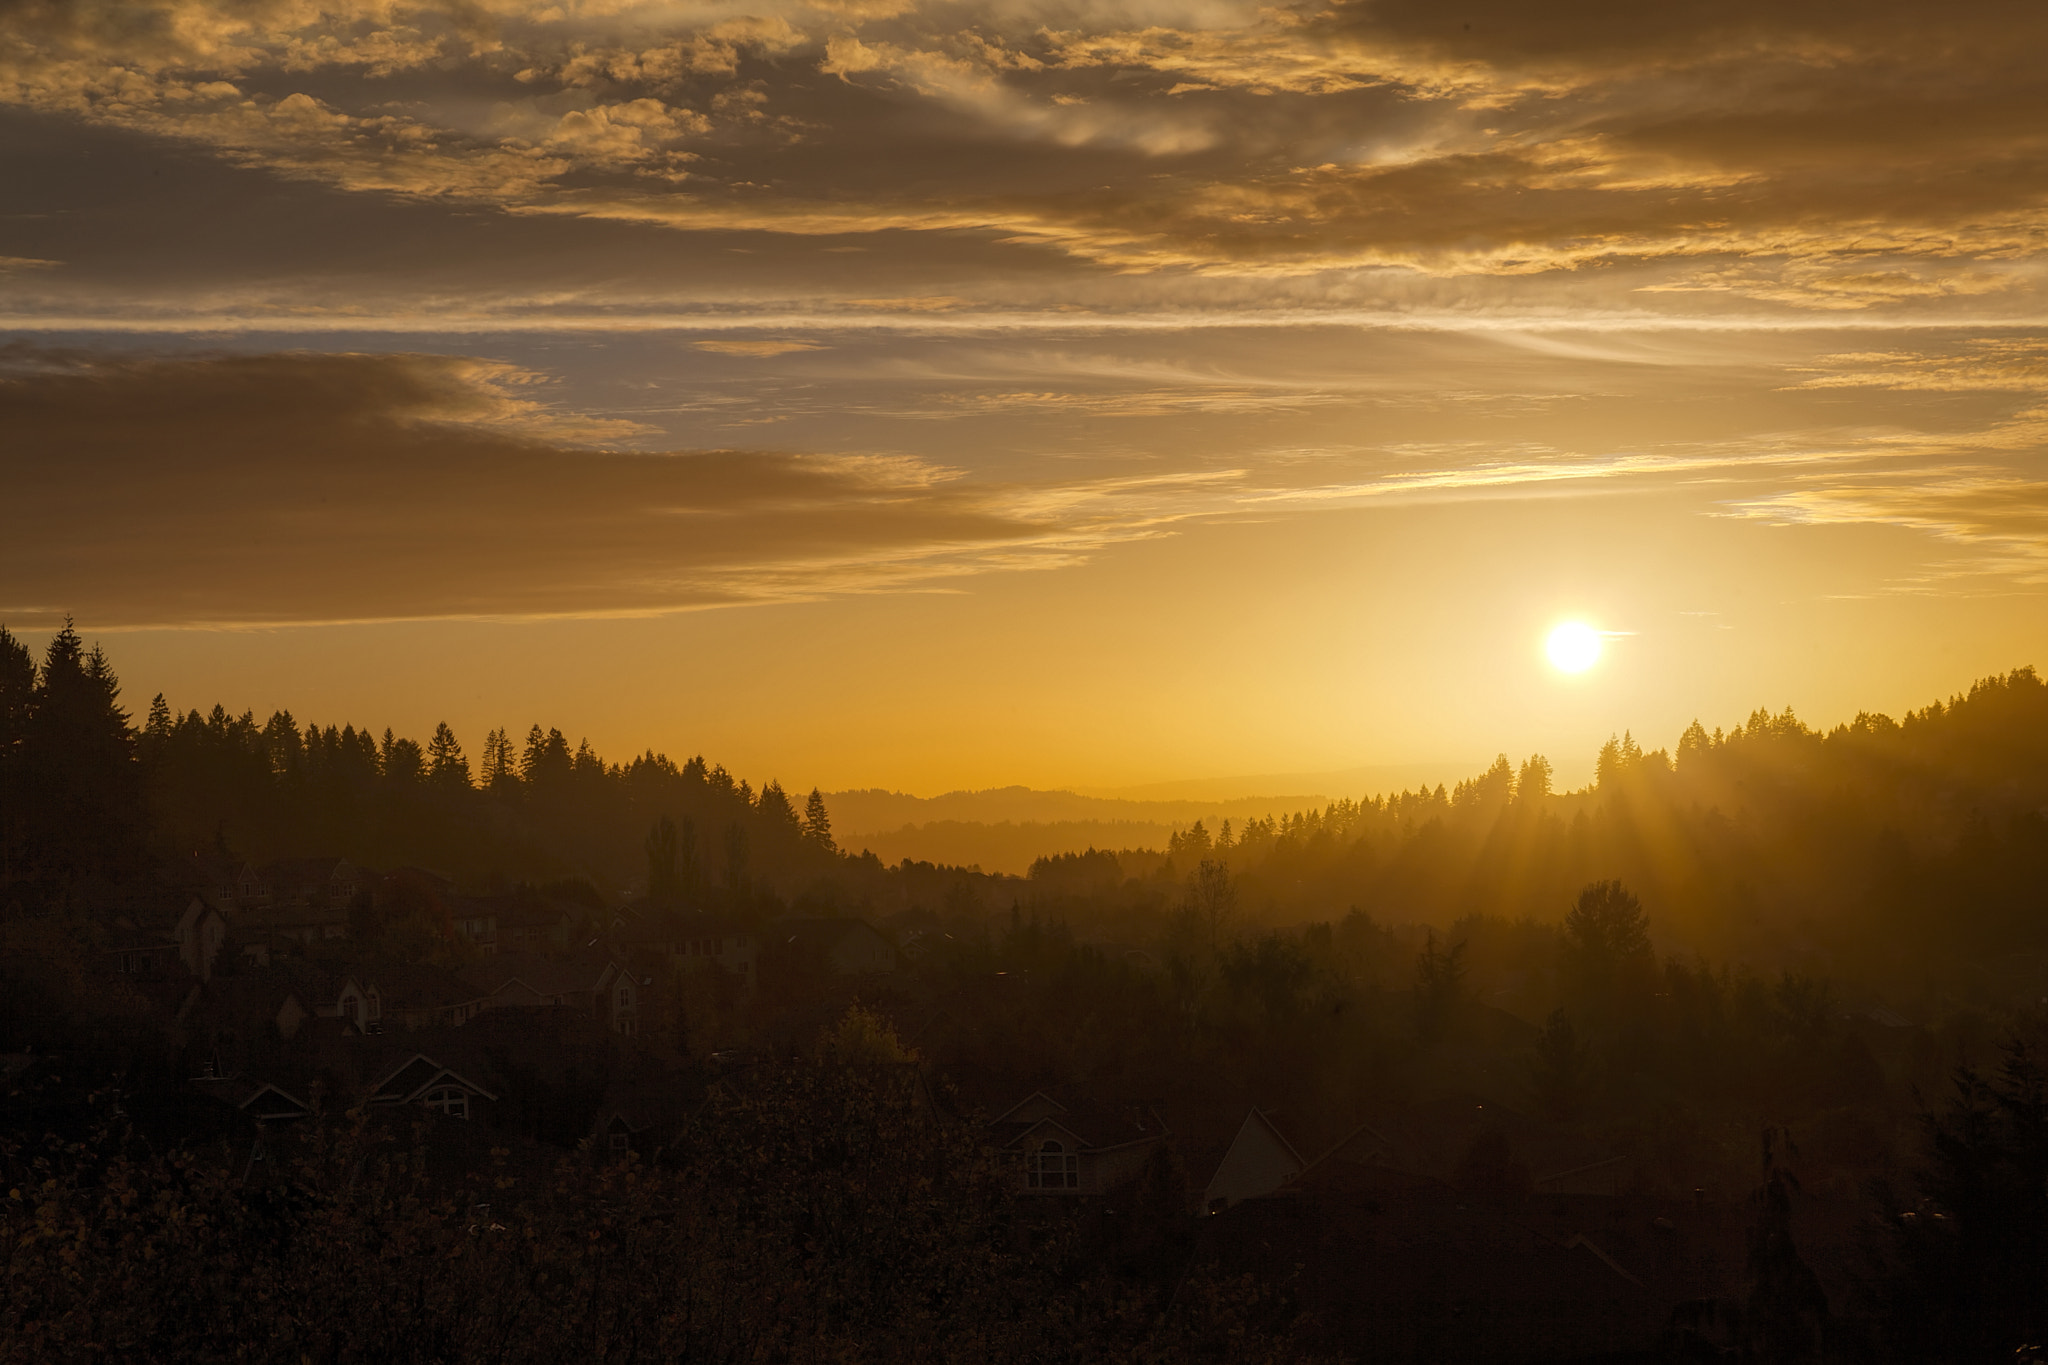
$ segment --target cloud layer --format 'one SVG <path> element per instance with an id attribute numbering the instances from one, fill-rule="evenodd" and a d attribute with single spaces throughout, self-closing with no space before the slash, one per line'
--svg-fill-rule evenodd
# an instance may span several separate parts
<path id="1" fill-rule="evenodd" d="M 190 148 L 221 162 L 328 189 L 494 212 L 655 225 L 682 234 L 846 239 L 893 261 L 927 251 L 915 239 L 965 233 L 993 252 L 965 277 L 985 302 L 1009 271 L 1099 280 L 1101 271 L 1176 275 L 1180 299 L 1220 297 L 1200 281 L 1353 275 L 1369 296 L 1383 273 L 1440 281 L 1572 276 L 1581 293 L 1679 313 L 1727 307 L 1816 311 L 2036 308 L 2048 172 L 2048 96 L 2034 59 L 2048 44 L 2048 12 L 2000 0 L 1945 5 L 1671 4 L 1646 12 L 1599 3 L 1536 7 L 1492 0 L 1450 11 L 1414 0 L 1279 5 L 798 0 L 679 6 L 637 0 L 565 5 L 492 0 L 29 0 L 0 9 L 0 105 Z M 825 296 L 860 299 L 877 262 L 844 258 Z"/>
<path id="2" fill-rule="evenodd" d="M 1 605 L 16 621 L 62 609 L 104 624 L 215 624 L 453 616 L 591 615 L 780 599 L 942 577 L 991 559 L 1010 564 L 1064 553 L 1103 534 L 1084 513 L 1058 518 L 1018 513 L 999 490 L 966 488 L 947 471 L 919 461 L 758 451 L 629 452 L 561 442 L 561 435 L 618 434 L 620 426 L 554 413 L 519 391 L 525 377 L 500 365 L 421 355 L 313 355 L 117 360 L 17 350 L 0 383 L 0 478 L 10 490 L 0 571 L 12 600 Z"/>

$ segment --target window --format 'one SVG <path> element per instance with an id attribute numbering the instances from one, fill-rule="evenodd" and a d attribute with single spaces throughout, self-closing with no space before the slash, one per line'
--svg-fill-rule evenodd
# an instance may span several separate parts
<path id="1" fill-rule="evenodd" d="M 1056 1140 L 1047 1140 L 1032 1154 L 1027 1175 L 1028 1188 L 1053 1190 L 1078 1188 L 1078 1154 L 1067 1153 L 1062 1143 Z"/>
<path id="2" fill-rule="evenodd" d="M 468 1092 L 456 1087 L 442 1087 L 428 1092 L 425 1102 L 428 1109 L 443 1113 L 450 1117 L 465 1120 L 469 1117 Z"/>
<path id="3" fill-rule="evenodd" d="M 618 1006 L 622 1009 L 630 1008 L 632 1001 L 630 988 L 622 985 L 618 992 Z"/>
<path id="4" fill-rule="evenodd" d="M 609 1147 L 612 1152 L 624 1152 L 629 1149 L 630 1141 L 629 1134 L 623 1131 L 613 1131 L 609 1136 Z"/>

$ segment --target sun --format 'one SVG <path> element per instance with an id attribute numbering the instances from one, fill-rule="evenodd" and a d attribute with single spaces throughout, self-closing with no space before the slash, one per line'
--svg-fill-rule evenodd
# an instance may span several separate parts
<path id="1" fill-rule="evenodd" d="M 1552 665 L 1565 673 L 1581 673 L 1591 668 L 1599 659 L 1602 652 L 1602 634 L 1591 626 L 1575 621 L 1561 624 L 1554 628 L 1547 638 L 1546 651 Z"/>

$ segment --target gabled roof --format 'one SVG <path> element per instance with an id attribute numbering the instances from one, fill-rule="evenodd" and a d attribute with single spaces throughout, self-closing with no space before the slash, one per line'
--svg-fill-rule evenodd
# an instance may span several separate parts
<path id="1" fill-rule="evenodd" d="M 1164 1123 L 1148 1106 L 1095 1102 L 1085 1095 L 1075 1094 L 1062 1101 L 1042 1090 L 1034 1092 L 987 1124 L 999 1149 L 1028 1146 L 1056 1130 L 1083 1151 L 1104 1151 L 1137 1143 L 1157 1141 L 1169 1135 Z"/>
<path id="2" fill-rule="evenodd" d="M 991 1127 L 1015 1123 L 1034 1123 L 1041 1119 L 1066 1112 L 1066 1107 L 1041 1090 L 1033 1092 L 1015 1105 L 989 1121 Z"/>
<path id="3" fill-rule="evenodd" d="M 454 1071 L 422 1053 L 416 1053 L 385 1073 L 383 1078 L 370 1087 L 367 1102 L 371 1104 L 400 1104 L 412 1102 L 437 1086 L 454 1085 L 487 1099 L 496 1100 L 496 1096 L 482 1085 Z"/>
<path id="4" fill-rule="evenodd" d="M 496 995 L 514 982 L 523 984 L 537 995 L 549 998 L 592 989 L 595 979 L 594 974 L 572 960 L 558 959 L 521 951 L 506 951 L 466 965 L 459 972 L 463 980 L 486 995 Z"/>
<path id="5" fill-rule="evenodd" d="M 1267 1113 L 1255 1107 L 1249 1110 L 1230 1146 L 1205 1188 L 1204 1205 L 1213 1208 L 1219 1201 L 1226 1205 L 1268 1194 L 1297 1179 L 1309 1166 Z"/>
<path id="6" fill-rule="evenodd" d="M 854 932 L 864 932 L 888 943 L 887 937 L 863 920 L 847 918 L 789 918 L 775 921 L 768 929 L 769 936 L 803 947 L 828 951 Z"/>
<path id="7" fill-rule="evenodd" d="M 193 1088 L 230 1104 L 260 1122 L 283 1121 L 305 1117 L 312 1112 L 311 1106 L 275 1083 L 239 1077 L 208 1078 L 192 1081 Z"/>

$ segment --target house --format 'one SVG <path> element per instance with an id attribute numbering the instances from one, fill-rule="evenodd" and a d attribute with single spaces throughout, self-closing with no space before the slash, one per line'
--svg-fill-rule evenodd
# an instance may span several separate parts
<path id="1" fill-rule="evenodd" d="M 277 1084 L 240 1077 L 208 1077 L 194 1078 L 191 1084 L 194 1090 L 230 1105 L 248 1115 L 259 1125 L 267 1126 L 288 1123 L 307 1117 L 313 1112 L 310 1105 Z"/>
<path id="2" fill-rule="evenodd" d="M 571 925 L 586 909 L 573 903 L 540 897 L 536 894 L 517 894 L 499 899 L 496 911 L 496 939 L 499 951 L 519 950 L 534 951 L 549 945 L 566 945 Z"/>
<path id="3" fill-rule="evenodd" d="M 176 940 L 161 932 L 118 925 L 105 948 L 101 949 L 100 959 L 108 970 L 132 979 L 161 979 L 175 971 L 180 975 L 185 974 Z"/>
<path id="4" fill-rule="evenodd" d="M 219 908 L 205 896 L 194 896 L 176 920 L 148 922 L 119 921 L 113 943 L 102 952 L 102 959 L 113 971 L 136 978 L 161 977 L 170 973 L 174 963 L 181 965 L 185 973 L 202 982 L 211 979 L 222 946 L 228 937 L 228 921 Z"/>
<path id="5" fill-rule="evenodd" d="M 373 1107 L 390 1107 L 417 1104 L 452 1118 L 468 1120 L 480 1104 L 495 1102 L 497 1095 L 472 1079 L 422 1053 L 414 1053 L 385 1071 L 369 1088 L 365 1103 Z"/>
<path id="6" fill-rule="evenodd" d="M 643 900 L 623 909 L 615 917 L 612 938 L 622 947 L 652 949 L 680 965 L 695 962 L 715 966 L 735 979 L 744 991 L 751 992 L 758 980 L 758 941 L 752 933 L 729 921 L 707 914 L 660 909 Z"/>
<path id="7" fill-rule="evenodd" d="M 239 911 L 269 904 L 272 898 L 272 889 L 263 874 L 251 864 L 220 857 L 194 855 L 190 862 L 186 884 L 213 901 L 219 909 L 231 915 Z"/>
<path id="8" fill-rule="evenodd" d="M 499 953 L 462 969 L 462 979 L 476 1001 L 476 1010 L 564 1008 L 593 1015 L 611 1031 L 631 1036 L 640 1033 L 663 974 L 660 956 L 645 952 L 629 953 L 612 944 L 597 941 L 565 959 L 551 959 L 524 952 Z"/>
<path id="9" fill-rule="evenodd" d="M 1280 1131 L 1268 1113 L 1253 1107 L 1248 1113 L 1204 1192 L 1203 1206 L 1209 1213 L 1219 1212 L 1243 1200 L 1272 1193 L 1296 1179 L 1309 1165 Z"/>
<path id="10" fill-rule="evenodd" d="M 626 1112 L 618 1109 L 601 1110 L 593 1126 L 592 1134 L 602 1149 L 615 1156 L 623 1156 L 630 1152 L 640 1151 L 645 1147 L 645 1124 L 636 1124 Z"/>
<path id="11" fill-rule="evenodd" d="M 252 936 L 262 935 L 291 941 L 308 947 L 347 938 L 350 932 L 350 914 L 347 904 L 321 901 L 271 905 L 243 912 L 236 917 L 237 928 Z"/>
<path id="12" fill-rule="evenodd" d="M 487 1008 L 486 997 L 453 971 L 423 964 L 379 966 L 375 972 L 375 984 L 379 993 L 380 1017 L 386 1027 L 393 1025 L 408 1031 L 437 1026 L 459 1026 Z"/>
<path id="13" fill-rule="evenodd" d="M 1038 1090 L 988 1122 L 996 1148 L 1022 1163 L 1021 1188 L 1025 1193 L 1051 1195 L 1100 1195 L 1135 1178 L 1170 1136 L 1162 1120 L 1147 1107 L 1089 1105 L 1076 1098 L 1070 1105 Z"/>
<path id="14" fill-rule="evenodd" d="M 450 919 L 455 932 L 487 958 L 499 951 L 501 900 L 506 898 L 457 896 L 450 898 Z"/>
<path id="15" fill-rule="evenodd" d="M 345 909 L 359 894 L 370 886 L 372 874 L 342 857 L 283 860 L 267 864 L 261 870 L 261 878 L 266 883 L 272 900 L 277 904 L 329 905 Z"/>
<path id="16" fill-rule="evenodd" d="M 1386 1163 L 1389 1147 L 1386 1137 L 1370 1124 L 1358 1124 L 1312 1160 L 1306 1160 L 1282 1131 L 1271 1112 L 1254 1108 L 1248 1112 L 1204 1192 L 1202 1208 L 1206 1213 L 1216 1214 L 1244 1200 L 1266 1196 L 1282 1190 L 1336 1162 L 1379 1167 Z"/>
<path id="17" fill-rule="evenodd" d="M 865 975 L 891 973 L 896 969 L 896 949 L 888 938 L 863 921 L 856 919 L 791 918 L 776 921 L 770 930 L 790 946 L 816 956 L 833 972 L 840 975 Z"/>
<path id="18" fill-rule="evenodd" d="M 511 949 L 460 968 L 461 978 L 476 991 L 487 1009 L 542 1009 L 575 1005 L 580 995 L 586 998 L 591 985 L 574 962 Z"/>
<path id="19" fill-rule="evenodd" d="M 593 1010 L 612 1031 L 631 1036 L 641 1033 L 652 1020 L 654 1000 L 660 973 L 657 969 L 658 957 L 645 951 L 628 955 L 613 950 L 600 970 L 592 990 Z"/>

